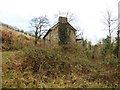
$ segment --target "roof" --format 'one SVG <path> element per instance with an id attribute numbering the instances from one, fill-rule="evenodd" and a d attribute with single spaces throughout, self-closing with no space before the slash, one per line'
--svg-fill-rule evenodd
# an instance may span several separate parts
<path id="1" fill-rule="evenodd" d="M 59 21 L 58 23 L 51 27 L 48 31 L 44 36 L 43 39 L 49 34 L 49 32 L 53 30 L 59 26 Z M 70 27 L 73 31 L 77 31 L 76 30 L 71 24 L 67 23 L 66 22 L 67 26 L 71 26 Z"/>

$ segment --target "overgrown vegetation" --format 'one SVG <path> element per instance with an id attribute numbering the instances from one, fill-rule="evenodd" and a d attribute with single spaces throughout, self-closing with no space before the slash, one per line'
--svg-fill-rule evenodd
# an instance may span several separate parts
<path id="1" fill-rule="evenodd" d="M 18 87 L 16 88 L 23 87 L 33 88 L 40 87 L 44 88 L 51 87 L 68 87 L 72 88 L 81 87 L 83 88 L 88 87 L 92 88 L 97 87 L 95 88 L 106 87 L 118 87 L 118 79 L 119 77 L 117 65 L 118 65 L 117 60 L 113 60 L 111 61 L 108 59 L 104 60 L 94 57 L 94 59 L 93 59 L 88 51 L 89 48 L 84 49 L 80 49 L 84 47 L 82 46 L 75 46 L 77 47 L 73 47 L 68 50 L 64 51 L 64 52 L 59 49 L 57 50 L 49 50 L 42 48 L 38 47 L 30 48 L 25 48 L 19 51 L 15 52 L 11 51 L 7 52 L 3 52 L 3 57 L 7 57 L 6 59 L 4 58 L 2 59 L 6 61 L 3 66 L 3 87 Z"/>
<path id="2" fill-rule="evenodd" d="M 3 60 L 2 58 L 3 65 L 2 69 L 3 71 L 2 75 L 3 79 L 3 88 L 39 88 L 78 88 L 108 88 L 112 88 L 119 87 L 120 85 L 120 71 L 119 73 L 120 68 L 120 64 L 119 60 L 114 53 L 115 45 L 116 47 L 116 42 L 113 42 L 111 46 L 111 51 L 109 51 L 109 37 L 105 38 L 102 42 L 95 45 L 91 45 L 91 42 L 86 41 L 88 40 L 83 40 L 82 43 L 74 44 L 69 45 L 69 44 L 65 45 L 65 48 L 52 49 L 48 49 L 35 45 L 34 47 L 33 39 L 30 38 L 19 34 L 17 36 L 15 33 L 8 31 L 2 31 L 3 36 L 2 37 L 4 50 L 3 51 Z M 111 55 L 110 57 L 110 53 L 112 53 Z"/>
<path id="3" fill-rule="evenodd" d="M 6 51 L 13 50 L 17 50 L 21 49 L 25 47 L 29 47 L 27 46 L 32 47 L 33 45 L 33 38 L 29 36 L 25 36 L 25 35 L 20 33 L 16 33 L 16 31 L 8 30 L 0 30 L 1 33 L 2 31 L 2 50 L 8 50 Z"/>
<path id="4" fill-rule="evenodd" d="M 119 58 L 120 58 L 120 54 L 119 56 L 120 52 L 120 30 L 117 31 L 117 32 L 116 45 L 115 49 L 114 50 L 114 54 Z"/>

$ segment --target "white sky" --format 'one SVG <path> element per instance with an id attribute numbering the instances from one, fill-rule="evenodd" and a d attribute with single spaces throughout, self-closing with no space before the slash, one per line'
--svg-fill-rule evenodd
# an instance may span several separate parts
<path id="1" fill-rule="evenodd" d="M 53 26 L 55 22 L 54 21 L 55 17 L 53 16 L 60 11 L 64 12 L 67 11 L 74 13 L 77 16 L 78 20 L 75 24 L 81 27 L 85 38 L 86 38 L 94 43 L 95 43 L 100 39 L 107 36 L 109 32 L 105 31 L 104 30 L 105 26 L 102 24 L 102 20 L 104 13 L 107 9 L 112 9 L 114 13 L 113 12 L 114 16 L 117 16 L 118 6 L 118 1 L 120 0 L 0 0 L 0 21 L 11 25 L 16 26 L 21 29 L 23 29 L 27 31 L 31 29 L 27 27 L 29 27 L 30 26 L 29 21 L 33 18 L 41 15 L 45 15 L 46 14 L 52 23 Z"/>

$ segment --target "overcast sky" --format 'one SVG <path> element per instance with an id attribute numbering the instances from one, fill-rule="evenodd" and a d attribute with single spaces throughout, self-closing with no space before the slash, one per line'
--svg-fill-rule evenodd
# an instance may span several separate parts
<path id="1" fill-rule="evenodd" d="M 17 26 L 18 28 L 23 29 L 26 31 L 28 31 L 30 30 L 29 26 L 30 26 L 29 22 L 31 18 L 37 17 L 41 15 L 45 15 L 46 14 L 50 20 L 51 24 L 53 25 L 58 22 L 55 21 L 55 17 L 54 15 L 59 12 L 59 11 L 64 12 L 68 11 L 74 13 L 77 17 L 78 20 L 73 24 L 80 26 L 83 32 L 84 36 L 84 38 L 86 38 L 94 43 L 95 43 L 102 38 L 107 36 L 109 32 L 104 30 L 105 27 L 102 22 L 103 17 L 104 13 L 107 9 L 111 9 L 113 12 L 113 16 L 116 16 L 117 18 L 118 10 L 118 1 L 120 0 L 0 0 L 0 21 L 13 26 Z"/>

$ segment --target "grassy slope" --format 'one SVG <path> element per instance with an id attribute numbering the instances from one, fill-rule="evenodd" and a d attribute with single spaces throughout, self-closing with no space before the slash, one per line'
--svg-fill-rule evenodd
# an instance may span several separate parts
<path id="1" fill-rule="evenodd" d="M 11 29 L 0 25 L 0 31 L 8 31 L 12 32 L 15 36 L 16 37 L 20 35 L 26 36 L 27 37 L 31 39 L 35 39 L 34 38 L 28 35 L 26 35 L 22 33 Z"/>
<path id="2" fill-rule="evenodd" d="M 14 50 L 25 48 L 23 47 L 33 46 L 34 38 L 34 37 L 27 35 L 24 34 L 20 32 L 18 32 L 9 28 L 2 26 L 0 26 L 0 32 L 2 32 L 2 50 L 6 49 L 4 50 L 10 50 L 14 49 Z"/>
<path id="3" fill-rule="evenodd" d="M 114 85 L 117 85 L 117 81 L 116 80 L 112 80 L 114 79 L 113 73 L 114 68 L 108 68 L 101 64 L 103 63 L 96 61 L 91 61 L 85 58 L 79 57 L 81 56 L 71 55 L 68 52 L 68 55 L 64 53 L 59 54 L 59 56 L 54 56 L 48 60 L 48 57 L 46 57 L 45 62 L 48 63 L 52 61 L 49 61 L 55 58 L 59 58 L 57 59 L 59 60 L 53 63 L 59 63 L 49 67 L 52 67 L 48 69 L 42 69 L 42 72 L 37 73 L 33 73 L 29 66 L 31 66 L 31 64 L 28 65 L 28 68 L 22 69 L 22 64 L 25 58 L 26 57 L 23 57 L 21 53 L 25 53 L 22 50 L 18 51 L 11 51 L 3 52 L 3 87 L 22 87 L 26 88 L 33 87 L 31 88 L 39 87 L 43 88 L 44 87 L 50 88 L 48 87 L 55 88 L 61 88 L 68 87 L 72 88 L 81 87 L 99 88 L 104 87 L 114 87 Z M 62 64 L 58 64 L 64 62 L 65 67 L 61 69 L 58 69 L 58 67 Z M 48 56 L 48 54 L 45 55 L 45 53 L 39 56 L 41 57 Z M 49 52 L 49 55 L 52 56 L 51 51 L 46 51 Z M 57 51 L 54 51 L 54 53 L 57 53 Z M 67 65 L 70 65 L 70 67 L 67 67 Z M 60 71 L 60 73 L 57 72 Z M 48 67 L 43 67 L 46 68 Z M 45 63 L 44 65 L 46 65 Z"/>
<path id="4" fill-rule="evenodd" d="M 20 70 L 20 65 L 22 60 L 20 61 L 18 61 L 22 58 L 16 60 L 15 57 L 16 53 L 18 53 L 18 51 L 8 51 L 10 52 L 6 51 L 8 52 L 3 52 L 3 87 L 100 87 L 105 86 L 97 83 L 98 82 L 89 82 L 89 80 L 87 80 L 89 74 L 87 74 L 87 72 L 81 70 L 81 72 L 79 72 L 79 74 L 74 71 L 70 74 L 69 75 L 66 73 L 61 74 L 61 75 L 56 78 L 51 77 L 44 75 L 44 73 L 41 74 L 43 75 L 33 75 L 31 71 L 30 70 L 26 70 L 22 73 Z M 81 59 L 82 63 L 81 61 L 81 66 L 86 64 L 91 63 L 91 62 L 86 63 L 84 60 L 84 63 Z M 72 64 L 79 61 L 71 61 L 73 60 L 70 61 L 71 65 L 74 65 Z M 84 66 L 84 70 L 90 70 L 88 69 Z M 66 65 L 68 62 L 68 60 L 66 60 Z M 73 68 L 75 67 L 73 66 L 72 66 Z M 69 70 L 69 69 L 70 68 L 66 69 Z M 94 68 L 92 70 L 92 68 L 91 66 L 92 71 Z M 33 83 L 36 82 L 35 84 Z M 66 58 L 65 56 L 64 58 Z M 47 82 L 46 80 L 47 78 Z M 47 70 L 46 71 L 47 73 Z"/>
<path id="5" fill-rule="evenodd" d="M 83 87 L 88 87 L 92 88 L 94 87 L 98 88 L 103 87 L 114 87 L 118 85 L 114 74 L 115 67 L 104 64 L 106 62 L 99 60 L 90 60 L 86 55 L 82 49 L 83 48 L 72 48 L 69 52 L 69 50 L 64 52 L 60 50 L 54 50 L 38 49 L 41 47 L 33 47 L 31 48 L 27 47 L 27 49 L 24 48 L 16 50 L 11 51 L 3 51 L 2 54 L 2 64 L 3 76 L 2 74 L 3 80 L 3 87 L 15 87 L 20 88 L 18 87 L 27 88 L 46 87 L 51 88 L 55 87 L 57 88 L 72 87 L 70 88 Z M 26 58 L 29 60 L 36 58 L 36 56 L 38 60 L 42 60 L 45 62 L 43 63 L 44 69 L 39 69 L 43 71 L 37 73 L 33 73 L 31 69 L 31 64 L 27 64 L 29 65 L 27 67 L 23 69 Z M 13 31 L 11 31 L 15 34 L 14 37 L 15 38 L 20 35 L 22 36 L 23 34 Z M 33 40 L 33 38 L 26 36 L 30 39 L 27 40 Z M 62 66 L 63 63 L 63 67 L 60 69 L 58 68 Z M 33 53 L 30 53 L 26 51 L 30 51 Z M 28 56 L 27 57 L 25 52 L 27 52 L 27 54 Z M 36 51 L 38 50 L 38 52 L 36 55 Z M 26 42 L 26 39 L 25 41 L 22 42 Z M 35 54 L 34 52 L 35 50 Z M 49 68 L 48 66 L 49 64 Z"/>

